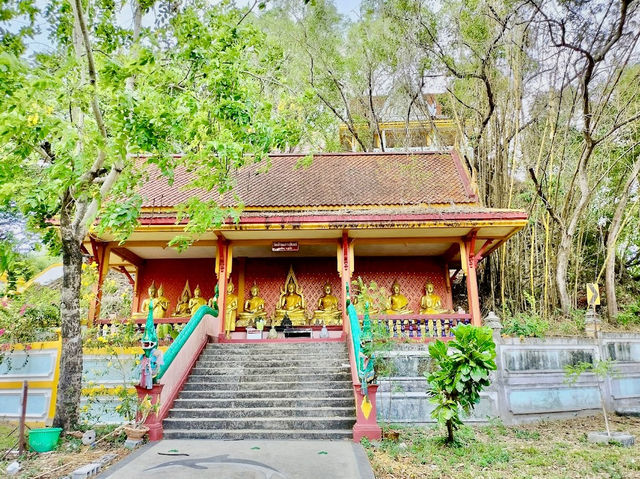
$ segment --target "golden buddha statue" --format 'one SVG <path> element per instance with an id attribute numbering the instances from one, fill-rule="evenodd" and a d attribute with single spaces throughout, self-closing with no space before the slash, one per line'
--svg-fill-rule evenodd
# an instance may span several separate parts
<path id="1" fill-rule="evenodd" d="M 170 304 L 169 300 L 164 295 L 164 291 L 162 283 L 157 292 L 157 296 L 153 303 L 153 318 L 163 318 L 167 312 L 169 308 Z"/>
<path id="2" fill-rule="evenodd" d="M 188 316 L 190 311 L 189 305 L 191 298 L 191 293 L 188 280 L 187 281 L 180 296 L 174 312 L 172 316 Z"/>
<path id="3" fill-rule="evenodd" d="M 250 298 L 244 302 L 244 311 L 237 314 L 238 318 L 236 322 L 236 327 L 254 327 L 256 318 L 265 316 L 265 306 L 264 299 L 259 296 L 259 287 L 254 283 L 250 290 Z"/>
<path id="4" fill-rule="evenodd" d="M 198 284 L 194 292 L 194 296 L 189 300 L 188 307 L 190 314 L 192 315 L 202 306 L 207 304 L 206 299 L 201 296 L 201 290 Z"/>
<path id="5" fill-rule="evenodd" d="M 434 285 L 430 282 L 425 283 L 425 295 L 421 297 L 420 308 L 420 314 L 435 314 L 442 313 L 445 311 L 442 307 L 442 302 L 440 296 L 434 292 Z"/>
<path id="6" fill-rule="evenodd" d="M 134 313 L 133 316 L 135 318 L 146 318 L 148 314 L 150 302 L 153 300 L 154 304 L 153 303 L 154 309 L 154 318 L 156 317 L 155 315 L 157 291 L 154 280 L 148 288 L 148 297 L 143 301 L 139 312 Z"/>
<path id="7" fill-rule="evenodd" d="M 235 330 L 236 324 L 236 319 L 238 303 L 238 299 L 237 295 L 233 293 L 234 289 L 234 286 L 232 282 L 229 282 L 227 289 L 226 301 L 225 306 L 225 314 L 224 327 L 227 339 L 231 338 L 230 332 Z"/>
<path id="8" fill-rule="evenodd" d="M 342 315 L 338 306 L 338 298 L 332 295 L 332 286 L 327 282 L 324 286 L 324 295 L 318 299 L 318 308 L 314 313 L 314 319 L 316 324 L 333 325 L 338 325 L 342 324 Z"/>
<path id="9" fill-rule="evenodd" d="M 301 290 L 299 286 L 292 267 L 291 266 L 285 282 L 285 289 L 281 289 L 281 292 L 273 322 L 278 326 L 282 321 L 286 313 L 289 318 L 293 326 L 299 326 L 307 324 L 304 298 Z"/>
<path id="10" fill-rule="evenodd" d="M 409 314 L 412 312 L 408 307 L 408 299 L 404 295 L 400 293 L 400 286 L 397 280 L 395 280 L 392 286 L 392 294 L 388 300 L 388 305 L 387 314 L 395 315 L 404 314 Z"/>

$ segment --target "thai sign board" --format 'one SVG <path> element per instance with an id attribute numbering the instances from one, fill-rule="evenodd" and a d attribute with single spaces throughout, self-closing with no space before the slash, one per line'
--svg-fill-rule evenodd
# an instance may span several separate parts
<path id="1" fill-rule="evenodd" d="M 299 252 L 299 245 L 297 241 L 276 241 L 272 243 L 272 252 Z"/>

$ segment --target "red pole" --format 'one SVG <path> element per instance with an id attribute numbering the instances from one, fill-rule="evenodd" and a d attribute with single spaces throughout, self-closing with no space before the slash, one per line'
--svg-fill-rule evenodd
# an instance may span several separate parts
<path id="1" fill-rule="evenodd" d="M 27 381 L 23 381 L 22 394 L 21 411 L 19 427 L 19 455 L 22 456 L 25 450 L 26 446 L 25 435 L 24 437 L 25 429 L 26 411 L 27 405 L 27 401 L 28 385 Z"/>

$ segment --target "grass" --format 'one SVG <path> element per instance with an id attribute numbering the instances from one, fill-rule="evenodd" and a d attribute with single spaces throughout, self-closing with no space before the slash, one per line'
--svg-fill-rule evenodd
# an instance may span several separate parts
<path id="1" fill-rule="evenodd" d="M 540 478 L 549 479 L 582 478 L 640 478 L 640 444 L 627 448 L 615 445 L 599 445 L 587 443 L 586 432 L 603 429 L 602 417 L 593 417 L 508 427 L 497 421 L 485 426 L 463 427 L 457 432 L 457 443 L 449 447 L 443 442 L 444 431 L 431 427 L 424 428 L 392 426 L 401 433 L 398 441 L 384 440 L 373 444 L 365 443 L 377 479 L 446 478 L 465 479 Z M 640 440 L 640 419 L 613 417 L 611 429 L 633 433 Z"/>
<path id="2" fill-rule="evenodd" d="M 0 461 L 0 477 L 5 477 L 5 471 L 9 463 L 17 459 L 22 468 L 18 474 L 10 477 L 18 479 L 34 478 L 43 479 L 52 479 L 66 476 L 76 469 L 95 460 L 108 453 L 115 453 L 119 457 L 110 464 L 113 464 L 131 452 L 123 447 L 124 439 L 124 433 L 120 434 L 116 433 L 99 443 L 96 447 L 84 446 L 81 439 L 70 436 L 61 436 L 60 441 L 55 451 L 41 454 L 29 452 L 20 458 L 10 454 L 4 461 Z M 17 431 L 10 435 L 15 428 L 15 424 L 9 423 L 0 423 L 0 457 L 17 443 Z M 95 427 L 98 440 L 103 437 L 114 429 L 114 426 Z"/>

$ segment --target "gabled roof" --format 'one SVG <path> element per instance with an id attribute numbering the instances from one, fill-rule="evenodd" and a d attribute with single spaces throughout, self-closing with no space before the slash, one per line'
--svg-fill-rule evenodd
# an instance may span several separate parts
<path id="1" fill-rule="evenodd" d="M 455 151 L 444 152 L 398 153 L 326 153 L 314 155 L 310 165 L 304 166 L 305 155 L 271 155 L 268 170 L 264 162 L 245 166 L 235 173 L 235 186 L 232 192 L 221 196 L 215 190 L 188 189 L 187 185 L 193 176 L 182 167 L 176 170 L 174 183 L 170 187 L 165 177 L 151 173 L 150 179 L 142 188 L 143 208 L 170 208 L 195 195 L 204 200 L 219 200 L 220 204 L 227 206 L 235 205 L 234 194 L 247 209 L 262 209 L 281 208 L 298 210 L 307 208 L 363 206 L 417 206 L 444 205 L 479 206 L 467 172 Z"/>

